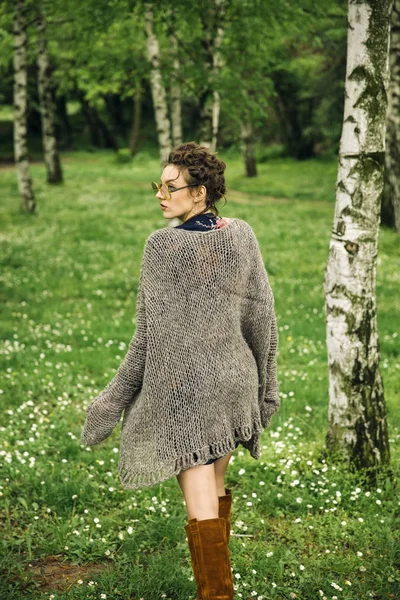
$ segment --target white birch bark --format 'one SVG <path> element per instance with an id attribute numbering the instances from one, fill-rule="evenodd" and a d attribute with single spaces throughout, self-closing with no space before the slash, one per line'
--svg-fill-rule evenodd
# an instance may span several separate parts
<path id="1" fill-rule="evenodd" d="M 211 151 L 215 152 L 217 148 L 217 139 L 219 127 L 220 105 L 220 95 L 218 91 L 214 90 L 213 94 L 212 111 L 212 123 L 211 142 L 210 147 Z"/>
<path id="2" fill-rule="evenodd" d="M 393 6 L 391 24 L 390 57 L 389 61 L 390 65 L 390 80 L 388 96 L 388 105 L 386 127 L 385 180 L 384 193 L 382 204 L 381 220 L 387 225 L 394 228 L 400 235 L 400 0 L 395 0 Z"/>
<path id="3" fill-rule="evenodd" d="M 42 124 L 42 133 L 45 163 L 47 170 L 47 183 L 59 183 L 63 181 L 62 171 L 55 132 L 55 110 L 51 90 L 51 80 L 49 59 L 47 46 L 46 31 L 47 24 L 43 5 L 43 1 L 36 6 L 37 14 L 38 46 L 38 90 L 40 105 Z"/>
<path id="4" fill-rule="evenodd" d="M 219 126 L 220 104 L 220 96 L 218 91 L 214 88 L 223 63 L 220 50 L 223 39 L 224 31 L 224 19 L 226 8 L 226 0 L 214 0 L 213 14 L 210 18 L 211 23 L 215 22 L 216 26 L 208 28 L 205 21 L 204 44 L 207 48 L 204 66 L 204 71 L 208 80 L 206 83 L 206 87 L 202 94 L 203 98 L 199 116 L 200 124 L 200 144 L 205 146 L 215 153 L 217 145 L 217 137 Z"/>
<path id="5" fill-rule="evenodd" d="M 151 68 L 150 80 L 157 130 L 161 164 L 166 160 L 171 148 L 170 121 L 168 115 L 168 111 L 165 88 L 162 80 L 160 68 L 160 53 L 158 40 L 153 29 L 153 8 L 149 3 L 145 3 L 145 9 L 144 18 L 148 60 Z"/>
<path id="6" fill-rule="evenodd" d="M 203 91 L 199 115 L 199 144 L 208 148 L 211 149 L 212 145 L 213 102 L 213 93 L 210 89 L 206 89 L 208 90 Z"/>
<path id="7" fill-rule="evenodd" d="M 181 86 L 178 77 L 180 66 L 178 51 L 178 45 L 175 36 L 171 35 L 170 34 L 169 39 L 173 57 L 173 73 L 176 75 L 172 77 L 171 82 L 170 94 L 171 110 L 172 138 L 172 143 L 174 147 L 182 143 L 182 126 L 181 103 Z"/>
<path id="8" fill-rule="evenodd" d="M 340 144 L 334 220 L 324 281 L 329 381 L 329 429 L 326 442 L 329 450 L 344 455 L 355 468 L 374 468 L 390 461 L 383 383 L 379 370 L 380 350 L 377 326 L 375 283 L 378 245 L 380 203 L 383 186 L 383 169 L 385 141 L 386 94 L 389 80 L 388 55 L 390 12 L 392 0 L 382 0 L 379 6 L 374 0 L 349 0 L 347 54 L 343 129 Z"/>
<path id="9" fill-rule="evenodd" d="M 27 212 L 34 213 L 36 208 L 36 203 L 33 191 L 31 175 L 29 169 L 27 138 L 27 72 L 26 49 L 27 45 L 26 22 L 26 8 L 24 0 L 15 0 L 14 7 L 14 20 L 13 24 L 14 42 L 14 55 L 13 57 L 14 67 L 14 154 L 17 174 L 19 194 L 21 199 L 20 204 L 21 212 Z"/>
<path id="10" fill-rule="evenodd" d="M 213 81 L 215 82 L 220 72 L 223 65 L 222 55 L 221 54 L 220 49 L 222 42 L 224 33 L 224 29 L 221 23 L 217 28 L 217 33 L 215 39 L 213 55 Z M 219 126 L 220 104 L 220 95 L 218 91 L 214 89 L 213 94 L 212 117 L 212 126 L 211 149 L 214 153 L 217 148 L 217 138 Z M 225 8 L 224 1 L 218 0 L 216 2 L 220 15 Z"/>

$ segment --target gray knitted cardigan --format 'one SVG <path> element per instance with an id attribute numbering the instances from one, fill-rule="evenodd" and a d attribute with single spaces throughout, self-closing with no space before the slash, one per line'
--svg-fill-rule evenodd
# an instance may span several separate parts
<path id="1" fill-rule="evenodd" d="M 118 470 L 123 488 L 136 489 L 163 481 L 189 467 L 204 464 L 211 458 L 220 457 L 234 450 L 236 440 L 240 442 L 256 460 L 260 457 L 260 434 L 280 405 L 276 368 L 278 337 L 273 295 L 256 236 L 247 221 L 230 217 L 226 226 L 204 232 L 165 227 L 152 232 L 146 240 L 141 264 L 136 309 L 136 329 L 126 355 L 115 376 L 86 409 L 86 420 L 80 441 L 87 446 L 98 444 L 110 435 L 123 413 Z"/>

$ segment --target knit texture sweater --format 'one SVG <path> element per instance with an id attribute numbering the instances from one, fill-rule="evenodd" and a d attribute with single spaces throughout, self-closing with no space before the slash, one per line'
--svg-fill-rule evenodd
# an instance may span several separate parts
<path id="1" fill-rule="evenodd" d="M 126 355 L 115 376 L 87 408 L 81 442 L 88 446 L 98 444 L 109 436 L 123 415 L 118 470 L 122 485 L 125 489 L 136 489 L 161 482 L 185 469 L 206 463 L 209 459 L 222 456 L 234 450 L 236 441 L 240 442 L 256 460 L 260 457 L 260 432 L 267 427 L 280 404 L 277 375 L 278 334 L 273 295 L 256 236 L 247 221 L 231 217 L 225 226 L 204 232 L 165 227 L 152 232 L 146 240 L 141 263 L 136 308 L 136 328 Z"/>

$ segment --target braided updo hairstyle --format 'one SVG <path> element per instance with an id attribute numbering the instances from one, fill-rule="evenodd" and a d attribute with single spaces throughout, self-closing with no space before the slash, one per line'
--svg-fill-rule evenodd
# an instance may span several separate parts
<path id="1" fill-rule="evenodd" d="M 217 217 L 219 213 L 215 204 L 223 197 L 226 192 L 225 179 L 224 172 L 226 168 L 226 164 L 207 148 L 193 141 L 178 145 L 169 154 L 163 166 L 170 164 L 176 165 L 188 185 L 193 184 L 203 185 L 207 188 L 206 201 L 206 209 L 215 213 Z M 193 196 L 197 193 L 197 187 L 188 188 L 188 192 Z"/>

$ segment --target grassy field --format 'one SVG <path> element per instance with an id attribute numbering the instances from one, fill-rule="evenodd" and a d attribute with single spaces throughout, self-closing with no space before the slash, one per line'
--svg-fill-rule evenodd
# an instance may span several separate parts
<path id="1" fill-rule="evenodd" d="M 0 597 L 6 599 L 81 599 L 186 600 L 196 596 L 184 526 L 187 522 L 183 497 L 176 478 L 133 492 L 122 489 L 117 474 L 120 427 L 102 444 L 86 449 L 79 442 L 87 405 L 111 379 L 124 356 L 134 330 L 134 313 L 141 255 L 146 236 L 167 224 L 148 183 L 160 175 L 158 159 L 144 152 L 131 164 L 118 164 L 112 152 L 62 154 L 65 183 L 61 186 L 48 186 L 43 162 L 31 165 L 38 210 L 35 216 L 20 213 L 15 170 L 1 168 L 1 222 L 2 381 L 0 510 L 2 523 Z M 296 162 L 278 157 L 259 165 L 259 178 L 245 179 L 241 158 L 220 153 L 227 162 L 227 205 L 221 205 L 220 215 L 246 219 L 257 234 L 274 293 L 279 329 L 278 369 L 282 407 L 262 436 L 262 455 L 258 462 L 240 445 L 228 468 L 226 483 L 233 493 L 231 553 L 236 599 L 389 599 L 400 597 L 399 497 L 395 485 L 383 477 L 376 488 L 367 488 L 362 479 L 321 458 L 327 426 L 328 389 L 323 288 L 322 284 L 333 218 L 336 161 Z M 399 266 L 398 235 L 384 228 L 380 230 L 377 281 L 378 323 L 393 468 L 399 474 L 400 412 Z"/>

